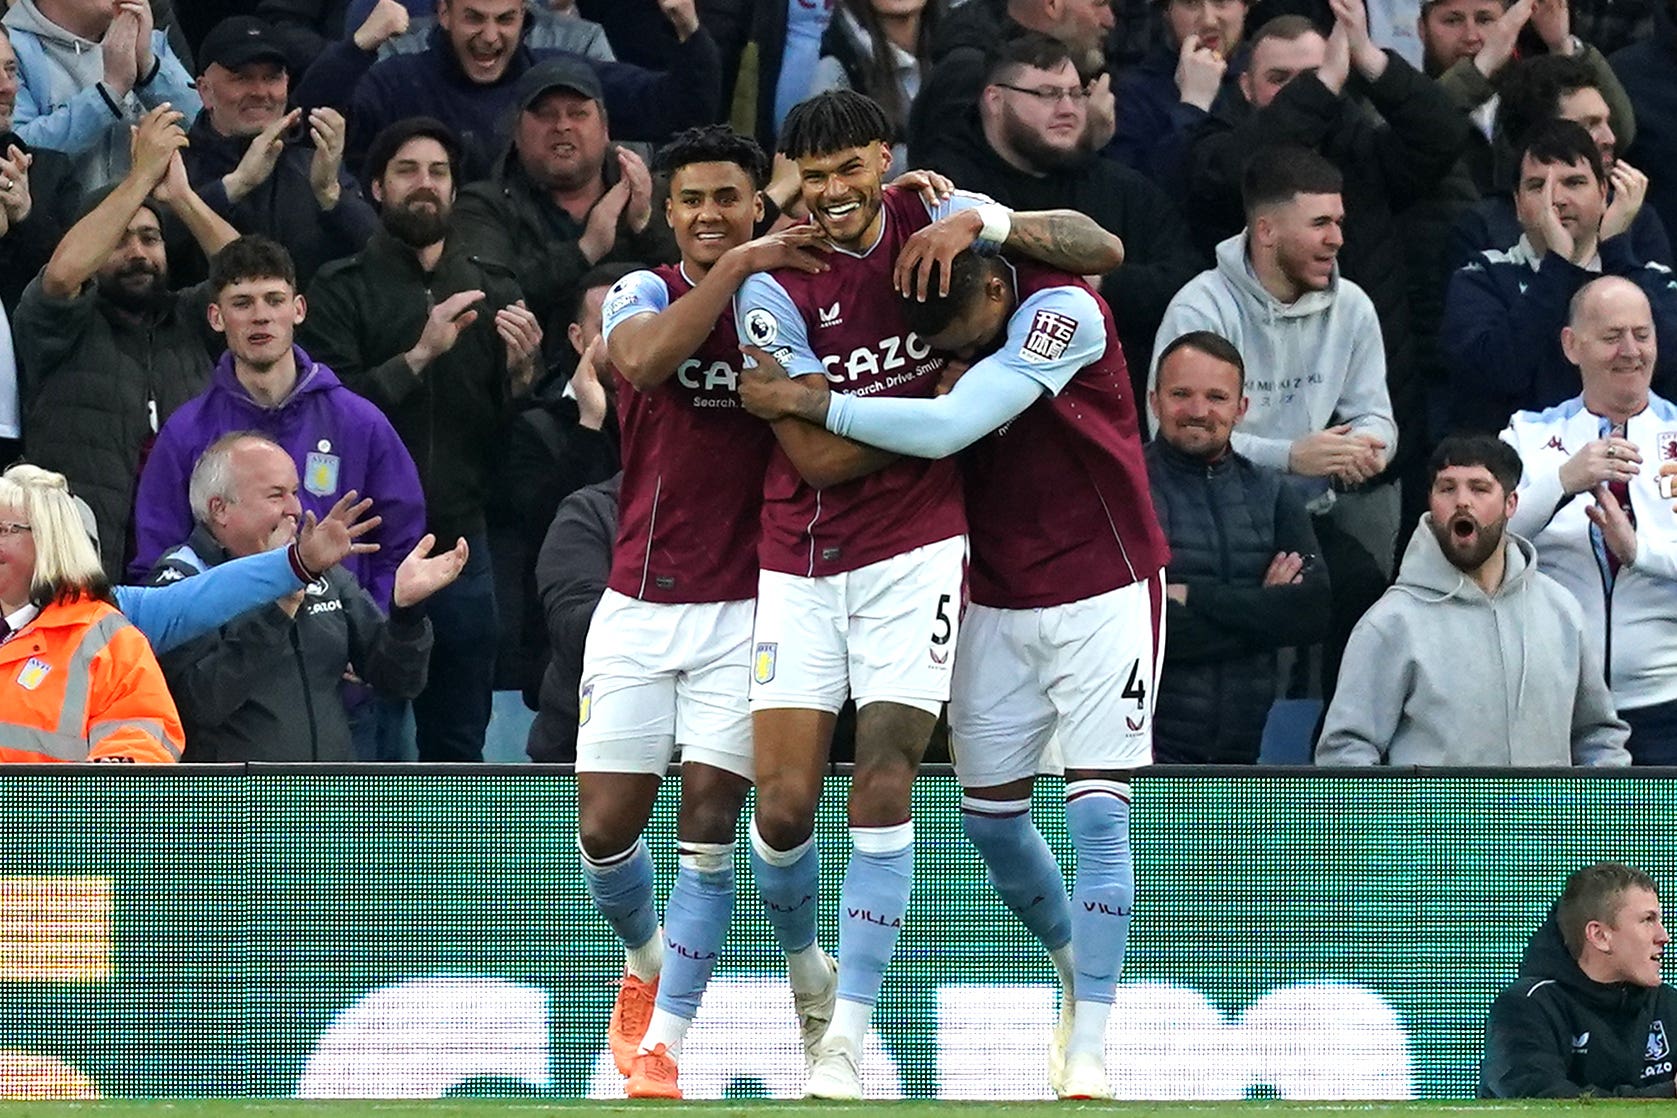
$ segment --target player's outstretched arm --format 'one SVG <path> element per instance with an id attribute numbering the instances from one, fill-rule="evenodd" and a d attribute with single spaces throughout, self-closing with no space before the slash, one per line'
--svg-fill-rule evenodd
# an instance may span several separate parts
<path id="1" fill-rule="evenodd" d="M 605 314 L 615 320 L 606 342 L 610 362 L 637 390 L 646 391 L 662 383 L 709 338 L 719 318 L 730 311 L 732 299 L 745 279 L 754 273 L 789 267 L 814 274 L 828 269 L 822 257 L 832 249 L 814 224 L 791 227 L 727 250 L 687 295 L 655 310 L 626 279 L 608 295 Z"/>
<path id="2" fill-rule="evenodd" d="M 951 213 L 914 233 L 901 248 L 894 270 L 894 285 L 903 295 L 924 301 L 934 265 L 941 276 L 940 294 L 948 295 L 948 277 L 953 260 L 959 253 L 982 242 L 1024 255 L 1052 268 L 1084 276 L 1103 275 L 1123 265 L 1124 247 L 1121 239 L 1099 226 L 1092 218 L 1072 210 L 1012 212 L 993 202 Z"/>
<path id="3" fill-rule="evenodd" d="M 898 455 L 832 434 L 817 423 L 794 417 L 786 417 L 771 422 L 771 428 L 780 446 L 806 483 L 814 488 L 821 489 L 855 480 L 878 471 L 897 459 Z M 821 378 L 809 377 L 802 380 L 815 381 Z"/>

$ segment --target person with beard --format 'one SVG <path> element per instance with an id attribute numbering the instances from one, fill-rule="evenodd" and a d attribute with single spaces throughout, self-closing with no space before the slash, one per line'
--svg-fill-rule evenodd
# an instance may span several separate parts
<path id="1" fill-rule="evenodd" d="M 1319 544 L 1301 498 L 1276 470 L 1258 466 L 1232 449 L 1231 437 L 1246 413 L 1245 366 L 1239 351 L 1215 333 L 1196 331 L 1173 340 L 1160 358 L 1158 385 L 1149 402 L 1160 428 L 1144 452 L 1155 509 L 1172 552 L 1166 574 L 1166 648 L 1155 701 L 1154 761 L 1166 764 L 1254 764 L 1258 759 L 1266 718 L 1277 693 L 1277 649 L 1314 644 L 1325 636 L 1332 605 L 1327 569 L 1318 559 Z"/>
<path id="2" fill-rule="evenodd" d="M 285 244 L 295 264 L 299 284 L 305 287 L 321 264 L 358 252 L 378 225 L 378 217 L 362 195 L 355 178 L 344 169 L 345 120 L 330 107 L 286 110 L 290 81 L 285 53 L 272 26 L 253 16 L 240 16 L 221 21 L 207 36 L 200 51 L 198 89 L 205 106 L 189 130 L 191 145 L 184 155 L 190 179 L 212 208 L 246 234 L 264 234 Z"/>
<path id="3" fill-rule="evenodd" d="M 463 538 L 470 541 L 470 561 L 461 576 L 428 605 L 436 635 L 430 681 L 414 703 L 420 761 L 480 761 L 492 700 L 498 629 L 491 556 L 487 541 L 485 505 L 491 474 L 514 398 L 528 394 L 538 366 L 543 330 L 526 306 L 511 270 L 464 250 L 448 232 L 462 156 L 459 142 L 446 124 L 416 117 L 392 125 L 374 142 L 364 176 L 381 208 L 381 226 L 361 254 L 323 267 L 308 291 L 309 316 L 301 325 L 301 343 L 316 360 L 336 370 L 344 384 L 385 411 L 416 462 L 425 496 L 428 528 L 446 547 Z"/>
<path id="4" fill-rule="evenodd" d="M 1677 583 L 1677 406 L 1650 390 L 1658 357 L 1658 330 L 1645 288 L 1621 277 L 1605 276 L 1592 281 L 1574 294 L 1560 342 L 1567 359 L 1580 369 L 1583 393 L 1545 410 L 1516 412 L 1501 436 L 1517 449 L 1526 470 L 1511 528 L 1534 541 L 1544 570 L 1562 584 L 1582 606 L 1585 636 L 1602 662 L 1620 714 L 1631 727 L 1630 751 L 1635 764 L 1677 764 L 1677 618 L 1670 606 Z"/>
<path id="5" fill-rule="evenodd" d="M 21 412 L 18 399 L 17 364 L 8 316 L 15 311 L 26 285 L 50 259 L 63 232 L 73 223 L 80 203 L 80 187 L 74 180 L 70 160 L 60 152 L 34 149 L 12 130 L 12 118 L 20 86 L 16 58 L 4 25 L 0 24 L 0 263 L 0 463 L 14 460 L 21 448 Z"/>
<path id="6" fill-rule="evenodd" d="M 113 581 L 119 581 L 128 544 L 133 495 L 143 455 L 163 422 L 207 385 L 213 337 L 206 316 L 210 294 L 206 285 L 170 291 L 162 228 L 163 212 L 173 213 L 209 258 L 238 236 L 191 188 L 180 153 L 188 143 L 180 113 L 162 105 L 145 116 L 134 134 L 132 167 L 123 179 L 92 199 L 84 215 L 64 236 L 44 269 L 27 287 L 14 316 L 29 453 L 34 462 L 64 474 L 96 513 L 103 563 Z"/>
<path id="7" fill-rule="evenodd" d="M 1336 260 L 1344 240 L 1343 177 L 1332 163 L 1305 148 L 1284 145 L 1259 151 L 1246 169 L 1247 229 L 1217 246 L 1217 266 L 1192 280 L 1169 304 L 1157 337 L 1159 349 L 1185 333 L 1206 329 L 1228 340 L 1245 356 L 1250 404 L 1242 426 L 1231 435 L 1233 447 L 1256 464 L 1282 470 L 1308 504 L 1333 586 L 1333 619 L 1323 669 L 1324 691 L 1332 691 L 1339 651 L 1358 617 L 1385 590 L 1400 517 L 1395 485 L 1368 485 L 1385 467 L 1399 440 L 1387 387 L 1380 321 L 1368 294 L 1341 274 Z M 1149 389 L 1158 388 L 1156 359 Z"/>
<path id="8" fill-rule="evenodd" d="M 1450 276 L 1440 340 L 1451 373 L 1455 422 L 1487 431 L 1500 430 L 1513 411 L 1551 407 L 1573 396 L 1579 383 L 1560 341 L 1568 315 L 1568 300 L 1597 274 L 1624 276 L 1641 288 L 1666 336 L 1677 336 L 1677 292 L 1669 267 L 1639 258 L 1629 230 L 1642 195 L 1624 189 L 1609 203 L 1609 184 L 1595 142 L 1579 124 L 1555 119 L 1529 135 L 1523 147 L 1514 202 L 1524 233 L 1508 251 L 1487 250 Z M 1668 396 L 1677 386 L 1677 353 L 1653 367 L 1656 381 Z"/>
<path id="9" fill-rule="evenodd" d="M 603 263 L 661 263 L 673 260 L 677 252 L 667 223 L 654 201 L 654 186 L 650 172 L 638 153 L 612 142 L 601 84 L 591 65 L 579 59 L 554 58 L 529 69 L 519 81 L 512 142 L 491 180 L 464 187 L 455 216 L 453 237 L 475 255 L 512 267 L 530 307 L 555 336 L 556 316 L 576 303 L 578 279 L 592 268 Z"/>
<path id="10" fill-rule="evenodd" d="M 1530 938 L 1518 968 L 1519 977 L 1498 995 L 1488 1014 L 1478 1090 L 1479 1098 L 1597 1099 L 1673 1099 L 1675 1088 L 1668 1017 L 1677 1023 L 1677 990 L 1662 980 L 1663 953 L 1669 942 L 1656 882 L 1644 872 L 1621 863 L 1601 862 L 1580 868 L 1567 878 L 1561 897 Z"/>
<path id="11" fill-rule="evenodd" d="M 1630 762 L 1624 744 L 1630 730 L 1617 716 L 1604 680 L 1599 652 L 1582 632 L 1582 611 L 1564 588 L 1539 570 L 1534 545 L 1506 529 L 1520 501 L 1521 460 L 1512 447 L 1490 435 L 1465 435 L 1442 439 L 1430 460 L 1429 510 L 1409 542 L 1395 583 L 1358 623 L 1346 648 L 1340 685 L 1327 711 L 1315 758 L 1319 766 L 1623 766 Z"/>
<path id="12" fill-rule="evenodd" d="M 1085 150 L 1082 143 L 1090 106 L 1067 47 L 1050 36 L 1031 33 L 1004 44 L 977 104 L 933 141 L 922 144 L 932 167 L 968 190 L 985 194 L 1002 204 L 1018 210 L 1070 209 L 1087 215 L 1125 244 L 1124 263 L 1100 281 L 1100 291 L 1115 317 L 1137 400 L 1141 397 L 1155 332 L 1172 297 L 1205 266 L 1175 203 L 1138 171 Z"/>

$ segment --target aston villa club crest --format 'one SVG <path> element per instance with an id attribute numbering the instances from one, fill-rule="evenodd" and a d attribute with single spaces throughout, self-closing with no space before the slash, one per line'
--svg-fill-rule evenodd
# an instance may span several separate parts
<path id="1" fill-rule="evenodd" d="M 1670 1052 L 1669 1044 L 1662 1020 L 1656 1019 L 1652 1024 L 1646 1043 L 1645 1058 L 1648 1062 L 1666 1059 Z"/>
<path id="2" fill-rule="evenodd" d="M 589 684 L 581 689 L 579 699 L 579 726 L 586 724 L 590 721 L 592 701 L 593 685 Z"/>
<path id="3" fill-rule="evenodd" d="M 327 440 L 321 440 L 318 445 L 318 451 L 307 453 L 303 475 L 303 487 L 309 493 L 323 497 L 332 495 L 338 489 L 341 459 L 337 455 L 330 453 L 331 445 Z"/>
<path id="4" fill-rule="evenodd" d="M 1677 462 L 1677 431 L 1661 431 L 1658 435 L 1656 441 L 1658 461 L 1663 462 Z"/>
<path id="5" fill-rule="evenodd" d="M 30 657 L 22 668 L 16 678 L 17 684 L 26 690 L 32 691 L 37 690 L 51 670 L 51 665 L 35 657 Z"/>
<path id="6" fill-rule="evenodd" d="M 778 642 L 764 642 L 756 644 L 753 662 L 753 675 L 756 682 L 763 685 L 770 682 L 775 678 Z"/>

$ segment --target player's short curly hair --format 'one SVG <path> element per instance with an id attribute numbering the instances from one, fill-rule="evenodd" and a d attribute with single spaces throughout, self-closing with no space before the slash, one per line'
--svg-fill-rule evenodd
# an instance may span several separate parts
<path id="1" fill-rule="evenodd" d="M 825 155 L 878 142 L 889 144 L 893 141 L 892 129 L 884 111 L 874 100 L 853 90 L 841 89 L 821 93 L 795 105 L 785 119 L 780 134 L 778 149 L 790 158 Z"/>
<path id="2" fill-rule="evenodd" d="M 653 171 L 669 177 L 684 166 L 697 163 L 732 163 L 741 167 L 751 180 L 754 189 L 760 189 L 768 177 L 770 166 L 769 159 L 755 140 L 725 125 L 707 125 L 682 131 L 660 148 L 654 161 Z"/>

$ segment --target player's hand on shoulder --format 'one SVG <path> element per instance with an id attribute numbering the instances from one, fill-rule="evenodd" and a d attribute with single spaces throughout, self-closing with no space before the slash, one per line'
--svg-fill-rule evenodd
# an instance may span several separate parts
<path id="1" fill-rule="evenodd" d="M 936 207 L 954 194 L 956 186 L 948 177 L 927 168 L 907 171 L 888 184 L 888 189 L 917 193 L 928 207 Z"/>
<path id="2" fill-rule="evenodd" d="M 755 239 L 739 247 L 749 272 L 765 272 L 785 268 L 795 269 L 810 274 L 818 274 L 830 270 L 825 258 L 832 251 L 832 247 L 819 226 L 811 223 L 791 226 Z"/>

